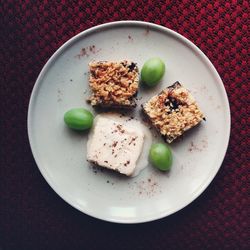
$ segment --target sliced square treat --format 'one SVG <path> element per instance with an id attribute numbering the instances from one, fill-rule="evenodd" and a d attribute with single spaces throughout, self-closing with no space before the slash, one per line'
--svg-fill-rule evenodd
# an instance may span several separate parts
<path id="1" fill-rule="evenodd" d="M 133 62 L 132 62 L 126 60 L 118 62 L 106 61 L 90 62 L 89 65 L 90 74 L 89 79 L 89 84 L 92 91 L 92 95 L 89 99 L 89 101 L 92 106 L 111 107 L 119 107 L 131 108 L 137 106 L 134 99 L 136 95 L 138 90 L 139 80 L 139 71 L 137 65 Z"/>
<path id="2" fill-rule="evenodd" d="M 152 97 L 149 101 L 142 105 L 143 111 L 149 118 L 152 123 L 161 134 L 166 141 L 170 143 L 186 131 L 195 126 L 203 120 L 201 119 L 205 119 L 203 114 L 199 108 L 195 100 L 188 90 L 182 86 L 179 82 L 175 82 L 172 86 L 170 86 L 157 95 Z"/>
<path id="3" fill-rule="evenodd" d="M 87 147 L 87 160 L 98 165 L 118 172 L 125 175 L 130 176 L 134 173 L 136 166 L 137 162 L 142 151 L 143 146 L 144 142 L 144 133 L 140 128 L 140 124 L 139 120 L 136 125 L 135 123 L 136 121 L 132 123 L 120 121 L 108 116 L 100 115 L 95 118 L 94 125 L 89 136 Z"/>

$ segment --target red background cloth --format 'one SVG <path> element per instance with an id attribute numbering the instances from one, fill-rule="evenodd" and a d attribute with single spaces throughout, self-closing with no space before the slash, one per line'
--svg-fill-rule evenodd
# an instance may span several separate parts
<path id="1" fill-rule="evenodd" d="M 3 0 L 0 7 L 1 25 L 1 92 L 1 138 L 0 221 L 0 249 L 6 250 L 11 249 L 54 249 L 141 249 L 250 249 L 249 236 L 249 170 L 248 166 L 249 152 L 249 71 L 247 67 L 249 63 L 249 1 L 211 1 L 207 0 L 159 1 L 123 1 L 119 0 L 111 1 L 92 0 L 82 1 L 27 1 Z M 195 43 L 211 60 L 222 78 L 230 100 L 232 119 L 232 126 L 230 144 L 223 164 L 217 176 L 205 192 L 190 205 L 181 211 L 164 219 L 150 223 L 135 225 L 126 225 L 114 224 L 94 219 L 76 210 L 62 200 L 49 186 L 41 175 L 33 159 L 28 142 L 26 122 L 29 98 L 36 79 L 43 66 L 57 48 L 74 35 L 95 25 L 112 21 L 130 19 L 148 21 L 163 25 L 180 33 Z"/>

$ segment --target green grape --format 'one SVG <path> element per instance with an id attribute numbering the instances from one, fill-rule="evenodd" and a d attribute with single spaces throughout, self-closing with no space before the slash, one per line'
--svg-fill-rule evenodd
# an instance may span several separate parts
<path id="1" fill-rule="evenodd" d="M 83 108 L 75 108 L 66 112 L 64 116 L 64 121 L 68 127 L 77 130 L 84 130 L 88 129 L 92 127 L 94 117 L 92 113 L 89 111 Z"/>
<path id="2" fill-rule="evenodd" d="M 150 87 L 152 87 L 156 85 L 162 78 L 165 72 L 165 65 L 163 61 L 159 58 L 151 58 L 144 63 L 141 73 L 141 79 L 143 83 Z"/>
<path id="3" fill-rule="evenodd" d="M 149 158 L 152 164 L 157 168 L 163 171 L 165 171 L 170 170 L 172 163 L 172 154 L 170 148 L 166 145 L 162 143 L 155 143 L 157 144 L 153 144 L 150 149 Z"/>

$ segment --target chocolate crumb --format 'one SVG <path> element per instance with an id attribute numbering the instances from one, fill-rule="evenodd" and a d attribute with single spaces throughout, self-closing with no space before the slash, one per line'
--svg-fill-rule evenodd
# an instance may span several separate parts
<path id="1" fill-rule="evenodd" d="M 129 143 L 130 146 L 138 137 L 136 136 L 137 137 L 132 137 L 131 141 Z"/>
<path id="2" fill-rule="evenodd" d="M 131 41 L 133 41 L 133 38 L 129 35 L 128 34 L 128 39 Z"/>
<path id="3" fill-rule="evenodd" d="M 168 112 L 168 114 L 174 111 L 176 111 L 176 112 L 180 110 L 178 110 L 180 103 L 173 97 L 169 97 L 165 102 L 164 104 L 167 106 L 169 106 L 170 110 L 170 112 Z"/>
<path id="4" fill-rule="evenodd" d="M 131 72 L 136 68 L 136 64 L 132 62 L 128 67 L 129 68 L 129 72 Z"/>
<path id="5" fill-rule="evenodd" d="M 119 132 L 124 133 L 125 131 L 122 126 L 123 125 L 117 125 L 117 128 Z"/>
<path id="6" fill-rule="evenodd" d="M 93 45 L 89 47 L 89 49 L 92 53 L 95 49 L 95 45 Z"/>
<path id="7" fill-rule="evenodd" d="M 130 162 L 129 159 L 126 163 L 124 163 L 125 168 Z"/>

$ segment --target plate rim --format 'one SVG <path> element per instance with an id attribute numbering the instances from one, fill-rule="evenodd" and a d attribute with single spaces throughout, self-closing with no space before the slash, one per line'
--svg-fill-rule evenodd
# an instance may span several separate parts
<path id="1" fill-rule="evenodd" d="M 110 22 L 98 25 L 85 30 L 77 34 L 68 40 L 58 48 L 44 65 L 37 78 L 31 93 L 28 107 L 27 124 L 28 136 L 30 147 L 36 164 L 41 174 L 52 189 L 58 195 L 71 206 L 83 213 L 90 216 L 104 221 L 127 224 L 143 223 L 158 220 L 173 214 L 181 210 L 190 204 L 200 196 L 207 188 L 213 180 L 221 167 L 227 151 L 230 139 L 231 123 L 231 118 L 230 107 L 228 98 L 225 87 L 221 78 L 215 67 L 209 59 L 199 47 L 198 47 L 188 39 L 180 34 L 164 26 L 148 22 L 131 20 L 124 21 L 120 21 Z M 221 84 L 218 85 L 223 96 L 226 105 L 225 106 L 228 123 L 225 133 L 228 137 L 224 139 L 225 148 L 224 151 L 221 155 L 221 159 L 219 159 L 219 166 L 215 171 L 211 173 L 206 180 L 196 192 L 194 192 L 190 199 L 185 200 L 182 205 L 178 209 L 166 210 L 160 213 L 154 214 L 147 216 L 136 218 L 114 218 L 111 216 L 105 218 L 88 210 L 87 211 L 83 209 L 77 204 L 73 202 L 68 195 L 63 194 L 57 184 L 53 182 L 52 178 L 46 173 L 45 169 L 39 166 L 39 158 L 34 149 L 34 144 L 33 137 L 31 133 L 31 127 L 32 120 L 31 116 L 34 105 L 36 95 L 39 89 L 40 83 L 50 66 L 61 53 L 72 43 L 78 40 L 80 37 L 106 28 L 118 27 L 120 26 L 138 26 L 146 28 L 149 27 L 165 33 L 169 33 L 190 47 L 201 56 L 215 76 L 217 81 Z"/>

